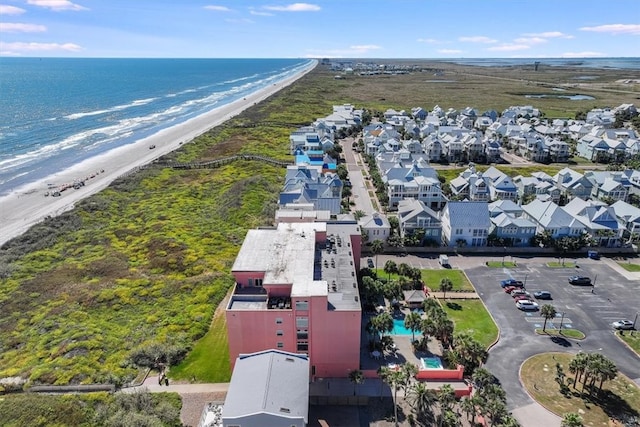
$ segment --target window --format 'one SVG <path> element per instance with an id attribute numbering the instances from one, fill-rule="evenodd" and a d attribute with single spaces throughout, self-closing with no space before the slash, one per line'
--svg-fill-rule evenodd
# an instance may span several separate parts
<path id="1" fill-rule="evenodd" d="M 277 348 L 279 348 L 279 349 L 284 347 L 284 344 L 282 342 L 278 342 L 277 344 Z"/>
<path id="2" fill-rule="evenodd" d="M 281 324 L 283 323 L 283 319 L 281 318 L 276 318 L 275 321 L 276 324 Z"/>
<path id="3" fill-rule="evenodd" d="M 277 336 L 283 336 L 284 334 L 283 330 L 277 330 L 276 333 Z"/>
<path id="4" fill-rule="evenodd" d="M 295 304 L 295 309 L 298 310 L 303 310 L 305 311 L 309 309 L 308 305 L 308 301 L 296 301 Z"/>
<path id="5" fill-rule="evenodd" d="M 297 339 L 300 340 L 307 340 L 308 338 L 308 331 L 306 330 L 298 330 L 297 333 Z"/>
<path id="6" fill-rule="evenodd" d="M 296 317 L 296 327 L 299 328 L 307 328 L 308 326 L 308 317 Z"/>
<path id="7" fill-rule="evenodd" d="M 308 350 L 308 343 L 306 342 L 299 342 L 297 345 L 297 351 L 300 352 L 307 352 Z"/>

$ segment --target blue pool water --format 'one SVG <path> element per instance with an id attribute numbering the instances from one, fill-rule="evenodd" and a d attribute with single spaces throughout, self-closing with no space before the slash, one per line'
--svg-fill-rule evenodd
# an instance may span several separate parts
<path id="1" fill-rule="evenodd" d="M 443 369 L 443 366 L 440 358 L 438 357 L 422 357 L 421 360 L 423 369 Z"/>
<path id="2" fill-rule="evenodd" d="M 412 331 L 408 329 L 404 326 L 404 319 L 395 319 L 394 317 L 393 322 L 393 327 L 392 334 L 395 335 L 412 335 Z M 414 336 L 419 336 L 422 334 L 418 331 L 416 331 Z"/>

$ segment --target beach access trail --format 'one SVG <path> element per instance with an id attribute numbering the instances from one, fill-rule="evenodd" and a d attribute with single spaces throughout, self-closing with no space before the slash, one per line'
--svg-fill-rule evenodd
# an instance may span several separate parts
<path id="1" fill-rule="evenodd" d="M 38 182 L 24 187 L 0 199 L 0 246 L 25 232 L 32 226 L 49 216 L 56 216 L 73 208 L 75 203 L 106 188 L 115 180 L 128 172 L 147 164 L 191 141 L 198 136 L 239 114 L 248 108 L 264 100 L 308 73 L 315 67 L 317 63 L 286 79 L 264 88 L 233 102 L 177 125 L 166 129 L 128 145 L 119 147 L 99 156 L 87 160 Z M 56 187 L 67 185 L 71 186 L 57 198 L 51 195 L 53 190 L 47 183 L 52 183 Z M 72 188 L 73 182 L 84 181 L 85 185 L 76 189 Z M 50 196 L 44 196 L 48 191 Z"/>

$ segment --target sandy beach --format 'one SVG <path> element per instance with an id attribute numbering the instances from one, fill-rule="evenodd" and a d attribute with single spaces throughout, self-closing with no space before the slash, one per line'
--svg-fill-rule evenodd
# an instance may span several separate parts
<path id="1" fill-rule="evenodd" d="M 128 145 L 117 148 L 101 155 L 78 164 L 71 168 L 50 176 L 38 182 L 24 187 L 0 199 L 0 246 L 23 233 L 33 225 L 41 221 L 48 216 L 56 216 L 73 208 L 76 202 L 96 193 L 109 186 L 115 179 L 136 168 L 149 163 L 191 141 L 208 130 L 221 124 L 250 107 L 262 101 L 295 81 L 314 68 L 309 68 L 284 80 L 255 92 L 243 98 L 185 122 Z M 85 181 L 85 185 L 76 189 L 72 187 L 63 191 L 59 197 L 52 197 L 53 190 L 47 183 L 55 183 L 56 188 L 66 184 L 72 184 L 79 180 Z"/>

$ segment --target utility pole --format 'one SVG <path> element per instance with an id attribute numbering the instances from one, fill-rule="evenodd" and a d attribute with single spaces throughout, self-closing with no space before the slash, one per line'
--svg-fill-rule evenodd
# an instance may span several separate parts
<path id="1" fill-rule="evenodd" d="M 565 317 L 565 312 L 562 312 L 561 323 L 560 322 L 559 334 L 561 335 L 563 323 L 564 315 Z"/>

